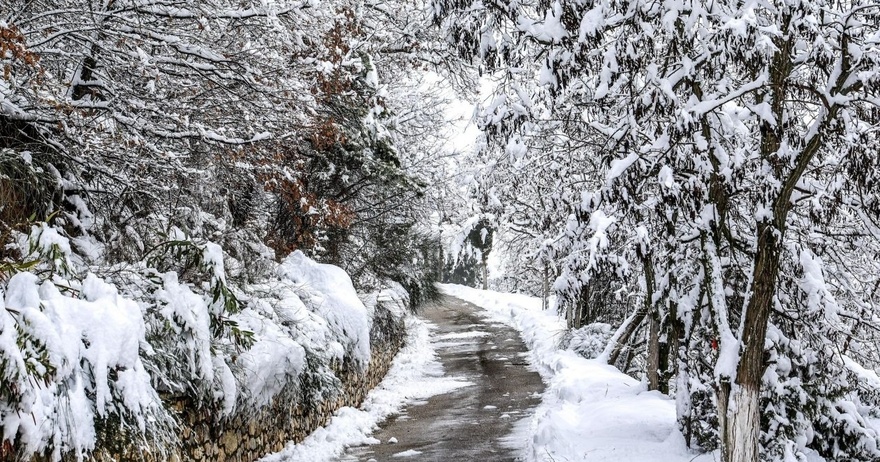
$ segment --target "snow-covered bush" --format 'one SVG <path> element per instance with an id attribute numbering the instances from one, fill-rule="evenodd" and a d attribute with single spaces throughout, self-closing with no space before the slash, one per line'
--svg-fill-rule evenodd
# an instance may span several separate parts
<path id="1" fill-rule="evenodd" d="M 372 345 L 387 345 L 394 341 L 399 341 L 403 336 L 399 320 L 404 318 L 412 308 L 412 298 L 402 284 L 389 280 L 384 282 L 382 289 L 372 293 L 364 298 L 364 303 L 370 315 L 371 323 L 370 333 Z"/>
<path id="2" fill-rule="evenodd" d="M 5 308 L 0 313 L 0 410 L 2 417 L 2 438 L 21 458 L 40 453 L 55 461 L 66 455 L 81 457 L 98 448 L 113 448 L 144 441 L 144 446 L 160 452 L 177 444 L 176 426 L 181 413 L 207 409 L 217 419 L 264 406 L 279 397 L 309 407 L 341 393 L 341 382 L 333 366 L 347 364 L 362 370 L 370 360 L 370 338 L 375 308 L 368 309 L 358 297 L 348 275 L 338 267 L 316 263 L 298 251 L 277 266 L 276 275 L 255 285 L 232 285 L 227 279 L 221 247 L 179 234 L 153 249 L 145 263 L 112 268 L 109 282 L 72 264 L 70 242 L 61 230 L 41 222 L 22 245 L 31 250 L 24 266 L 3 267 L 8 279 L 0 287 Z M 396 306 L 409 300 L 399 285 L 378 296 Z M 172 403 L 187 403 L 182 410 Z"/>
<path id="3" fill-rule="evenodd" d="M 425 10 L 403 18 L 357 2 L 197 0 L 172 6 L 126 0 L 91 6 L 71 0 L 10 0 L 2 9 L 16 12 L 0 19 L 0 291 L 11 300 L 3 312 L 3 406 L 21 410 L 21 421 L 31 411 L 22 387 L 66 387 L 78 376 L 85 383 L 106 372 L 112 405 L 92 401 L 95 418 L 80 424 L 81 438 L 50 421 L 39 428 L 56 440 L 25 444 L 4 413 L 0 454 L 53 450 L 78 456 L 106 439 L 178 438 L 170 428 L 194 408 L 219 418 L 264 405 L 280 395 L 309 407 L 340 391 L 338 373 L 363 368 L 369 361 L 370 315 L 351 286 L 378 290 L 390 278 L 413 290 L 412 304 L 432 296 L 436 253 L 428 234 L 416 232 L 428 209 L 425 192 L 438 173 L 434 159 L 445 120 L 441 105 L 426 111 L 420 98 L 431 92 L 422 87 L 423 64 L 443 55 L 447 45 L 429 38 Z M 95 281 L 102 281 L 124 307 L 125 319 L 141 328 L 125 337 L 140 350 L 126 351 L 124 370 L 145 370 L 144 394 L 171 406 L 152 408 L 115 391 L 116 366 L 99 367 L 72 357 L 56 362 L 54 339 L 31 325 L 54 310 L 74 317 L 87 308 Z M 14 305 L 28 284 L 38 286 L 40 298 Z M 315 263 L 312 258 L 342 266 L 345 270 Z"/>
<path id="4" fill-rule="evenodd" d="M 101 422 L 114 421 L 116 433 L 159 441 L 158 449 L 171 438 L 174 422 L 163 406 L 142 358 L 153 352 L 146 340 L 146 328 L 140 306 L 136 302 L 121 295 L 116 287 L 91 274 L 76 279 L 69 262 L 70 245 L 67 239 L 45 223 L 34 227 L 30 240 L 29 271 L 16 271 L 0 289 L 4 306 L 0 316 L 0 400 L 3 428 L 2 439 L 13 443 L 21 457 L 41 452 L 56 460 L 66 453 L 83 454 L 95 448 L 98 441 L 107 438 L 98 431 Z"/>
<path id="5" fill-rule="evenodd" d="M 365 306 L 356 293 L 349 277 L 341 268 L 331 265 L 317 263 L 307 257 L 300 251 L 295 251 L 278 267 L 278 274 L 282 279 L 292 282 L 297 288 L 297 295 L 321 317 L 325 320 L 335 341 L 330 343 L 330 350 L 337 350 L 336 359 L 342 360 L 347 357 L 360 367 L 365 367 L 370 360 L 370 350 L 369 343 L 370 327 Z"/>
<path id="6" fill-rule="evenodd" d="M 59 195 L 61 182 L 58 172 L 51 164 L 47 163 L 44 155 L 26 148 L 14 149 L 0 147 L 0 261 L 0 271 L 6 266 L 21 265 L 25 262 L 23 258 L 28 249 L 15 242 L 18 233 L 27 233 L 34 219 L 43 219 L 51 214 L 53 198 Z M 15 128 L 12 123 L 8 128 Z"/>
<path id="7" fill-rule="evenodd" d="M 771 326 L 768 336 L 769 346 L 768 353 L 770 366 L 764 374 L 764 391 L 761 398 L 763 429 L 761 435 L 764 460 L 783 462 L 802 460 L 808 453 L 816 452 L 827 461 L 874 461 L 880 459 L 880 430 L 867 421 L 865 415 L 878 407 L 879 401 L 867 402 L 858 391 L 861 386 L 878 387 L 877 373 L 865 370 L 844 356 L 832 345 L 810 334 L 800 340 L 786 336 L 781 329 Z"/>
<path id="8" fill-rule="evenodd" d="M 563 347 L 572 351 L 588 359 L 593 359 L 599 356 L 604 350 L 614 332 L 610 324 L 604 323 L 592 323 L 578 329 L 574 329 L 567 332 Z"/>

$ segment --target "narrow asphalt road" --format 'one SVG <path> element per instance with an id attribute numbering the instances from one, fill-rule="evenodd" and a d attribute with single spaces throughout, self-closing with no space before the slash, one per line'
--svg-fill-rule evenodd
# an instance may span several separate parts
<path id="1" fill-rule="evenodd" d="M 433 341 L 447 376 L 469 381 L 472 385 L 410 405 L 401 414 L 387 420 L 374 435 L 382 443 L 352 448 L 339 460 L 344 461 L 422 461 L 479 462 L 516 461 L 525 438 L 518 429 L 527 426 L 533 410 L 539 402 L 544 386 L 540 377 L 526 362 L 526 348 L 514 329 L 485 320 L 478 307 L 447 295 L 438 302 L 425 308 L 420 315 L 438 327 L 433 333 Z"/>

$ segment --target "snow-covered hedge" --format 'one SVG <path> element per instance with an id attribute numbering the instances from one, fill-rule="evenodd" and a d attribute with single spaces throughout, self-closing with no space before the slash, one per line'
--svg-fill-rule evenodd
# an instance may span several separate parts
<path id="1" fill-rule="evenodd" d="M 102 277 L 74 266 L 68 239 L 49 226 L 37 226 L 21 244 L 27 257 L 19 264 L 0 267 L 0 296 L 5 306 L 0 312 L 0 426 L 4 450 L 24 459 L 38 453 L 56 461 L 68 454 L 80 459 L 97 448 L 113 445 L 122 437 L 130 443 L 160 451 L 177 445 L 180 411 L 169 403 L 184 401 L 220 417 L 265 406 L 292 384 L 300 384 L 298 395 L 286 398 L 312 402 L 337 393 L 340 385 L 333 365 L 364 369 L 370 360 L 370 331 L 376 296 L 372 296 L 370 311 L 359 298 L 348 275 L 338 267 L 317 263 L 297 251 L 278 265 L 274 274 L 257 284 L 235 286 L 227 282 L 223 252 L 219 246 L 174 235 L 147 262 L 107 271 Z M 394 287 L 379 297 L 404 297 Z"/>
<path id="2" fill-rule="evenodd" d="M 42 281 L 29 271 L 13 275 L 2 292 L 5 308 L 0 313 L 0 360 L 3 386 L 0 399 L 3 439 L 16 442 L 19 453 L 29 454 L 50 449 L 55 460 L 62 452 L 70 450 L 80 453 L 93 448 L 96 440 L 96 419 L 125 415 L 124 422 L 142 431 L 148 426 L 166 422 L 158 395 L 145 368 L 141 353 L 149 354 L 151 350 L 145 339 L 146 326 L 138 303 L 120 296 L 115 287 L 90 274 L 82 281 L 70 281 L 66 288 L 77 296 L 62 293 L 53 281 Z"/>

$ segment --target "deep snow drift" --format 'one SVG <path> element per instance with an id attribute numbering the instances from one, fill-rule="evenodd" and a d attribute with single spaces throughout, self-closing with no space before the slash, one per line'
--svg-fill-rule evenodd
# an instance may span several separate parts
<path id="1" fill-rule="evenodd" d="M 675 401 L 657 392 L 649 392 L 644 384 L 599 361 L 586 359 L 573 352 L 559 348 L 559 339 L 565 331 L 565 322 L 551 311 L 542 311 L 540 299 L 521 295 L 484 291 L 456 285 L 440 285 L 443 292 L 484 308 L 491 319 L 518 329 L 531 354 L 530 360 L 549 384 L 530 426 L 527 453 L 531 460 L 544 462 L 579 461 L 602 462 L 706 462 L 717 460 L 717 456 L 710 453 L 701 455 L 689 450 L 676 426 Z"/>

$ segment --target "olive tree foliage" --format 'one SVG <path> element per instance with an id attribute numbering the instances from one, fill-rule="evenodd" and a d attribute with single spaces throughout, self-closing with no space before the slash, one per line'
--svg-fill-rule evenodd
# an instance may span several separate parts
<path id="1" fill-rule="evenodd" d="M 580 195 L 557 239 L 565 240 L 556 287 L 562 297 L 578 297 L 596 281 L 623 285 L 635 302 L 602 357 L 613 362 L 638 331 L 649 331 L 644 373 L 650 386 L 676 394 L 680 426 L 689 443 L 708 449 L 720 446 L 723 461 L 802 460 L 814 452 L 829 460 L 877 460 L 879 431 L 865 418 L 877 412 L 877 369 L 878 273 L 878 133 L 880 115 L 880 7 L 874 1 L 805 1 L 763 2 L 703 1 L 653 2 L 638 0 L 515 2 L 475 2 L 450 0 L 435 2 L 435 19 L 464 56 L 475 59 L 502 78 L 496 98 L 485 108 L 483 122 L 488 135 L 500 146 L 550 126 L 584 143 L 569 150 L 573 158 L 593 159 L 578 164 L 591 178 L 571 191 Z M 536 148 L 527 155 L 539 163 L 546 151 Z"/>

